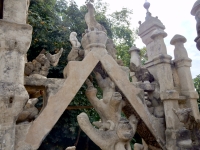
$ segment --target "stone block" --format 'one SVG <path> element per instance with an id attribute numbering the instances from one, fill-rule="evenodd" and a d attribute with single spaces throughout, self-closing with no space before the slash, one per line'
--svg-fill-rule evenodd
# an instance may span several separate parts
<path id="1" fill-rule="evenodd" d="M 28 12 L 29 2 L 31 0 L 4 0 L 4 4 L 3 19 L 7 21 L 14 22 L 20 24 L 26 24 Z"/>

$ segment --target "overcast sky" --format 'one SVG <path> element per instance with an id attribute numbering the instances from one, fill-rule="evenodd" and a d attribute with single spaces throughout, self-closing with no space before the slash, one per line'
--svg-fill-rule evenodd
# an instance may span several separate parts
<path id="1" fill-rule="evenodd" d="M 172 56 L 173 57 L 174 50 L 174 46 L 170 45 L 170 41 L 176 33 L 185 36 L 188 42 L 184 44 L 188 52 L 189 57 L 193 60 L 191 70 L 193 78 L 200 74 L 200 51 L 197 50 L 194 40 L 197 34 L 196 33 L 196 22 L 194 17 L 190 13 L 192 7 L 196 0 L 148 0 L 151 4 L 149 11 L 152 13 L 152 16 L 158 16 L 158 17 L 165 26 L 166 27 L 165 31 L 168 35 L 165 39 L 166 47 L 167 45 L 168 54 Z M 144 22 L 145 17 L 146 15 L 146 11 L 143 7 L 145 0 L 103 0 L 103 1 L 108 3 L 109 5 L 109 12 L 113 12 L 119 10 L 124 7 L 128 8 L 133 10 L 132 20 L 131 20 L 133 28 L 138 28 L 139 26 L 138 21 L 140 21 Z M 137 39 L 135 43 L 138 48 L 142 48 L 144 45 L 141 40 L 142 39 Z M 84 4 L 86 0 L 75 0 L 76 2 L 79 6 Z"/>

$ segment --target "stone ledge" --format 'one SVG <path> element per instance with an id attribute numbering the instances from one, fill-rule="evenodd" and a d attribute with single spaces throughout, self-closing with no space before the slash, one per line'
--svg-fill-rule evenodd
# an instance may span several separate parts
<path id="1" fill-rule="evenodd" d="M 25 87 L 26 85 L 33 86 L 49 86 L 51 84 L 56 84 L 58 85 L 63 84 L 66 79 L 51 78 L 42 79 L 40 78 L 41 79 L 31 77 L 25 76 L 24 81 L 25 81 L 24 83 Z"/>
<path id="2" fill-rule="evenodd" d="M 161 100 L 164 100 L 162 101 L 167 100 L 178 100 L 179 98 L 179 93 L 177 91 L 173 90 L 166 90 L 168 91 L 164 91 L 160 93 L 160 96 Z"/>
<path id="3" fill-rule="evenodd" d="M 168 55 L 165 55 L 161 54 L 155 57 L 151 60 L 146 62 L 144 66 L 144 67 L 149 68 L 149 67 L 163 63 L 166 63 L 171 64 L 171 61 L 172 57 Z"/>
<path id="4" fill-rule="evenodd" d="M 193 61 L 189 58 L 187 59 L 174 60 L 175 65 L 177 68 L 184 67 L 191 67 L 191 62 Z"/>
<path id="5" fill-rule="evenodd" d="M 141 82 L 137 82 L 132 84 L 134 85 L 138 88 L 140 88 L 144 90 L 145 91 L 151 92 L 155 90 L 155 83 L 145 83 Z"/>

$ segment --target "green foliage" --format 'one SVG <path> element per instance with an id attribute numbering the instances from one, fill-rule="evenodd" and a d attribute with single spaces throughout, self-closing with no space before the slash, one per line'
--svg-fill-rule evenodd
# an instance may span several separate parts
<path id="1" fill-rule="evenodd" d="M 147 56 L 147 52 L 146 47 L 142 47 L 144 48 L 140 49 L 140 55 L 142 64 L 144 65 L 144 63 L 148 60 Z"/>
<path id="2" fill-rule="evenodd" d="M 197 77 L 193 79 L 195 88 L 199 95 L 200 95 L 200 75 L 197 76 Z M 200 108 L 200 97 L 198 100 L 199 110 Z"/>
<path id="3" fill-rule="evenodd" d="M 116 45 L 117 55 L 118 58 L 122 60 L 125 66 L 129 66 L 130 60 L 129 48 L 132 47 L 132 46 L 134 42 L 135 37 L 136 39 L 135 31 L 131 29 L 130 28 L 130 20 L 131 20 L 130 16 L 132 13 L 132 11 L 127 9 L 128 8 L 122 8 L 122 10 L 121 11 L 117 11 L 111 14 L 110 16 L 110 20 L 112 25 L 111 27 L 113 35 L 113 39 Z"/>

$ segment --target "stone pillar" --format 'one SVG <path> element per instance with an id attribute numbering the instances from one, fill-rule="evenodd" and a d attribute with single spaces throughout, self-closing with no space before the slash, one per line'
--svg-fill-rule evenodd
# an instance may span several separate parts
<path id="1" fill-rule="evenodd" d="M 197 24 L 196 23 L 197 36 L 195 39 L 196 44 L 198 49 L 200 50 L 200 31 L 199 33 L 200 27 L 200 0 L 197 0 L 194 4 L 192 9 L 191 12 L 192 15 L 195 16 L 195 17 Z"/>
<path id="2" fill-rule="evenodd" d="M 24 57 L 30 45 L 32 37 L 32 27 L 26 24 L 27 7 L 27 0 L 4 0 L 4 5 L 3 20 L 0 20 L 0 112 L 1 110 L 0 117 L 0 150 L 15 150 L 15 128 L 16 120 L 18 115 L 22 110 L 26 101 L 28 100 L 28 94 L 24 86 Z"/>
<path id="3" fill-rule="evenodd" d="M 148 61 L 145 64 L 145 66 L 154 77 L 156 81 L 158 81 L 160 88 L 160 97 L 163 102 L 164 108 L 166 127 L 165 136 L 166 134 L 166 145 L 167 149 L 173 149 L 173 150 L 177 149 L 176 142 L 176 132 L 179 127 L 179 122 L 177 122 L 178 118 L 177 117 L 174 113 L 172 109 L 173 108 L 178 108 L 178 102 L 179 96 L 178 91 L 174 90 L 174 86 L 171 65 L 171 61 L 172 57 L 167 54 L 167 51 L 166 46 L 164 42 L 164 37 L 168 36 L 167 35 L 164 31 L 165 27 L 160 20 L 156 17 L 152 17 L 148 11 L 147 14 L 146 21 L 140 25 L 139 30 L 139 35 L 146 46 L 147 50 Z"/>
<path id="4" fill-rule="evenodd" d="M 139 50 L 138 48 L 134 46 L 130 48 L 129 51 L 129 52 L 131 56 L 130 63 L 134 63 L 137 67 L 141 66 L 140 52 L 140 48 Z"/>
<path id="5" fill-rule="evenodd" d="M 167 35 L 163 30 L 159 29 L 156 29 L 152 34 L 151 38 L 152 38 L 154 42 L 154 46 L 151 47 L 151 52 L 149 56 L 149 61 L 145 65 L 150 71 L 154 76 L 155 79 L 159 82 L 160 90 L 160 97 L 163 102 L 164 108 L 165 117 L 166 125 L 166 147 L 169 149 L 176 149 L 176 140 L 173 135 L 176 134 L 176 130 L 178 129 L 180 124 L 177 120 L 178 119 L 176 115 L 174 113 L 172 109 L 172 108 L 176 108 L 175 109 L 179 107 L 178 104 L 179 95 L 177 91 L 175 90 L 174 89 L 173 79 L 171 65 L 171 56 L 167 55 L 167 51 L 166 46 L 164 42 L 164 37 L 168 36 Z"/>
<path id="6" fill-rule="evenodd" d="M 180 82 L 181 94 L 182 95 L 187 97 L 187 100 L 186 107 L 191 107 L 192 109 L 193 114 L 197 122 L 200 119 L 198 106 L 197 102 L 198 96 L 197 92 L 195 90 L 194 84 L 192 78 L 191 72 L 190 69 L 192 60 L 189 58 L 186 50 L 184 46 L 185 41 L 186 43 L 186 38 L 180 35 L 175 35 L 172 39 L 170 43 L 175 46 L 174 55 L 175 59 L 174 60 L 177 71 L 179 78 Z"/>
<path id="7" fill-rule="evenodd" d="M 156 30 L 159 29 L 164 30 L 165 28 L 165 27 L 160 20 L 156 17 L 152 17 L 151 15 L 149 16 L 150 13 L 148 11 L 147 14 L 146 21 L 140 25 L 139 29 L 139 33 L 138 33 L 141 38 L 143 42 L 146 46 L 147 51 L 148 61 L 150 61 L 152 57 L 154 57 L 153 53 L 152 52 L 152 48 L 154 45 L 153 39 L 151 37 L 152 33 Z"/>

